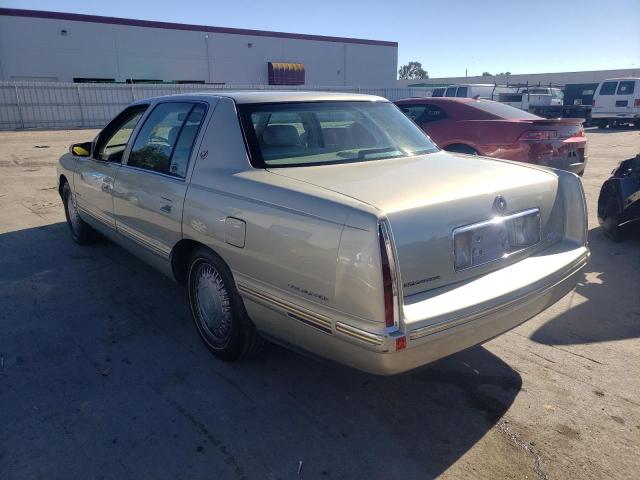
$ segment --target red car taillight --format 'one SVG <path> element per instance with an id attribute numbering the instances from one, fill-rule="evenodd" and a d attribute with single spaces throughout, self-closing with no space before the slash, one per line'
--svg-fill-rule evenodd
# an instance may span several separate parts
<path id="1" fill-rule="evenodd" d="M 639 108 L 640 106 L 640 98 L 634 100 L 634 106 L 635 108 Z"/>
<path id="2" fill-rule="evenodd" d="M 383 287 L 384 304 L 385 312 L 385 327 L 393 327 L 395 324 L 395 306 L 394 283 L 395 279 L 393 274 L 390 255 L 393 255 L 390 251 L 390 241 L 387 236 L 385 228 L 383 224 L 379 224 L 379 240 L 381 260 Z"/>
<path id="3" fill-rule="evenodd" d="M 553 130 L 527 130 L 521 134 L 518 140 L 521 141 L 527 141 L 548 140 L 557 139 L 557 131 Z"/>

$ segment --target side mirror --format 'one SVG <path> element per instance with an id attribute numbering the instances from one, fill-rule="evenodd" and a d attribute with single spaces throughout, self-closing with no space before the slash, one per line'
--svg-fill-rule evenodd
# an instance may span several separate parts
<path id="1" fill-rule="evenodd" d="M 71 145 L 70 149 L 70 153 L 76 156 L 83 157 L 87 157 L 91 156 L 92 148 L 92 142 L 85 142 L 83 143 L 79 143 Z"/>

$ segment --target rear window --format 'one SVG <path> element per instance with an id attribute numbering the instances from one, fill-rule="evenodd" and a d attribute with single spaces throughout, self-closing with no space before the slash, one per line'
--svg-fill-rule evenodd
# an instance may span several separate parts
<path id="1" fill-rule="evenodd" d="M 514 107 L 502 103 L 490 101 L 479 101 L 475 102 L 472 102 L 465 104 L 473 108 L 478 109 L 502 119 L 539 119 L 540 117 Z"/>
<path id="2" fill-rule="evenodd" d="M 351 163 L 432 153 L 438 150 L 428 137 L 393 104 L 388 102 L 313 102 L 239 105 L 241 120 L 250 147 L 252 165 L 259 167 L 296 167 L 342 163 Z"/>
<path id="3" fill-rule="evenodd" d="M 599 93 L 601 95 L 614 95 L 618 84 L 618 82 L 604 82 L 601 87 Z"/>
<path id="4" fill-rule="evenodd" d="M 629 95 L 634 93 L 635 85 L 635 81 L 621 81 L 618 86 L 617 93 L 619 95 Z"/>

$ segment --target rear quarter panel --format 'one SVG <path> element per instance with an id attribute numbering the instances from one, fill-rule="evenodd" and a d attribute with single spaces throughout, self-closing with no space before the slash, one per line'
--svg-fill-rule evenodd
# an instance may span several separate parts
<path id="1" fill-rule="evenodd" d="M 250 164 L 233 102 L 221 98 L 200 144 L 200 153 L 207 151 L 207 156 L 199 154 L 196 158 L 185 200 L 182 225 L 184 239 L 191 239 L 208 246 L 223 258 L 230 268 L 238 285 L 247 285 L 276 297 L 331 317 L 350 315 L 369 318 L 375 308 L 367 298 L 362 298 L 376 288 L 366 275 L 372 275 L 369 263 L 374 253 L 366 250 L 376 224 L 374 213 L 357 213 L 369 207 L 337 193 L 263 169 L 253 168 Z M 226 219 L 237 219 L 245 224 L 244 246 L 234 238 L 230 244 Z M 350 225 L 345 237 L 348 246 L 340 260 L 339 249 L 346 222 Z M 361 264 L 354 266 L 349 248 L 359 248 Z M 268 330 L 274 325 L 264 325 L 258 317 L 255 321 L 259 328 Z"/>

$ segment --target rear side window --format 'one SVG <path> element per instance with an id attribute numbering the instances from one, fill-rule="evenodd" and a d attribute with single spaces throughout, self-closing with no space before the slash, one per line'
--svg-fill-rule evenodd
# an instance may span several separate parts
<path id="1" fill-rule="evenodd" d="M 599 94 L 602 95 L 614 95 L 618 84 L 618 82 L 604 82 L 601 87 L 600 90 Z"/>
<path id="2" fill-rule="evenodd" d="M 430 122 L 447 118 L 447 114 L 439 106 L 435 105 L 427 105 L 422 119 L 423 123 Z"/>
<path id="3" fill-rule="evenodd" d="M 444 97 L 455 97 L 456 95 L 456 93 L 457 87 L 450 87 L 446 89 Z"/>
<path id="4" fill-rule="evenodd" d="M 530 113 L 503 103 L 491 101 L 479 101 L 477 102 L 472 102 L 465 104 L 468 106 L 485 112 L 502 119 L 539 119 L 539 117 Z"/>
<path id="5" fill-rule="evenodd" d="M 402 104 L 398 106 L 402 112 L 409 118 L 415 122 L 420 123 L 423 115 L 427 107 L 426 105 L 414 104 L 415 105 Z"/>
<path id="6" fill-rule="evenodd" d="M 617 93 L 619 95 L 630 95 L 634 93 L 635 85 L 635 81 L 621 81 L 618 86 Z"/>
<path id="7" fill-rule="evenodd" d="M 468 88 L 466 87 L 458 87 L 456 94 L 456 97 L 467 97 Z"/>
<path id="8" fill-rule="evenodd" d="M 186 102 L 170 102 L 158 104 L 148 117 L 139 132 L 127 161 L 127 165 L 175 176 L 184 177 L 193 144 L 205 113 L 205 105 Z"/>

